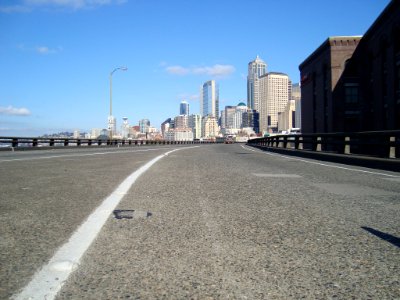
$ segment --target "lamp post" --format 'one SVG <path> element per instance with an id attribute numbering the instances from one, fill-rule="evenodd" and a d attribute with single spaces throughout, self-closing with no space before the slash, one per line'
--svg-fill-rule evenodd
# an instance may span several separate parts
<path id="1" fill-rule="evenodd" d="M 110 74 L 110 112 L 108 121 L 109 133 L 110 140 L 112 140 L 114 124 L 115 123 L 114 119 L 112 115 L 112 74 L 118 70 L 126 71 L 128 70 L 127 67 L 117 67 L 119 68 L 115 68 Z"/>

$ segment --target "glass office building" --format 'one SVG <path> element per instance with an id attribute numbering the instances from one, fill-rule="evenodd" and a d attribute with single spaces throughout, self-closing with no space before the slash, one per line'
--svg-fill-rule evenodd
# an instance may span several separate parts
<path id="1" fill-rule="evenodd" d="M 259 90 L 259 78 L 264 75 L 265 75 L 267 70 L 267 66 L 265 62 L 257 56 L 255 60 L 250 62 L 248 65 L 247 89 L 247 106 L 251 109 L 255 110 L 260 111 Z"/>
<path id="2" fill-rule="evenodd" d="M 219 116 L 219 91 L 218 86 L 215 81 L 216 80 L 211 80 L 204 83 L 201 90 L 201 108 L 200 106 L 201 113 L 203 117 L 208 116 L 212 116 L 218 118 Z"/>

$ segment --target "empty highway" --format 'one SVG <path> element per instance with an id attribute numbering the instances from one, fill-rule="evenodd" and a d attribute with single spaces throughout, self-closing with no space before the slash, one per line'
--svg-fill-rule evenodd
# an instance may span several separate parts
<path id="1" fill-rule="evenodd" d="M 306 299 L 400 299 L 400 173 L 376 170 L 285 156 L 266 152 L 240 144 L 218 145 L 153 146 L 125 148 L 93 148 L 5 152 L 0 152 L 0 299 Z"/>

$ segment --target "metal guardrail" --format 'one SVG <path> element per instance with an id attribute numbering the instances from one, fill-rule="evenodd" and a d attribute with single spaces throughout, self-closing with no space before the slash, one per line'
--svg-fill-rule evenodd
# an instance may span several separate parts
<path id="1" fill-rule="evenodd" d="M 352 133 L 334 133 L 278 135 L 254 139 L 248 141 L 249 145 L 260 147 L 281 148 L 299 150 L 307 150 L 319 152 L 325 152 L 341 154 L 355 154 L 386 158 L 400 158 L 400 130 L 393 130 L 390 131 L 356 132 Z"/>
<path id="2" fill-rule="evenodd" d="M 0 137 L 0 149 L 30 148 L 49 147 L 88 146 L 86 147 L 95 146 L 128 146 L 151 145 L 165 145 L 188 144 L 211 144 L 217 142 L 209 141 L 177 141 L 155 140 L 146 140 L 114 139 L 110 140 L 98 139 L 63 138 L 41 138 L 19 137 Z"/>

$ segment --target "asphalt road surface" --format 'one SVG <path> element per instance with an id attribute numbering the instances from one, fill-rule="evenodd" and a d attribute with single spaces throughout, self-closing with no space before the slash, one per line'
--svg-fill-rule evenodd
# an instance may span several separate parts
<path id="1" fill-rule="evenodd" d="M 72 237 L 111 195 L 121 195 L 112 213 L 106 215 L 104 226 L 99 228 L 88 248 L 73 266 L 61 263 L 58 267 L 71 270 L 69 277 L 59 283 L 56 299 L 335 299 L 400 299 L 400 173 L 382 171 L 273 154 L 237 144 L 229 145 L 202 145 L 198 147 L 149 146 L 136 148 L 64 150 L 17 152 L 0 152 L 0 299 L 18 298 L 64 245 L 79 248 Z M 122 192 L 120 184 L 140 171 L 141 175 L 133 180 L 133 184 Z M 157 157 L 157 161 L 145 170 L 141 168 Z M 31 299 L 40 299 L 35 293 Z"/>

